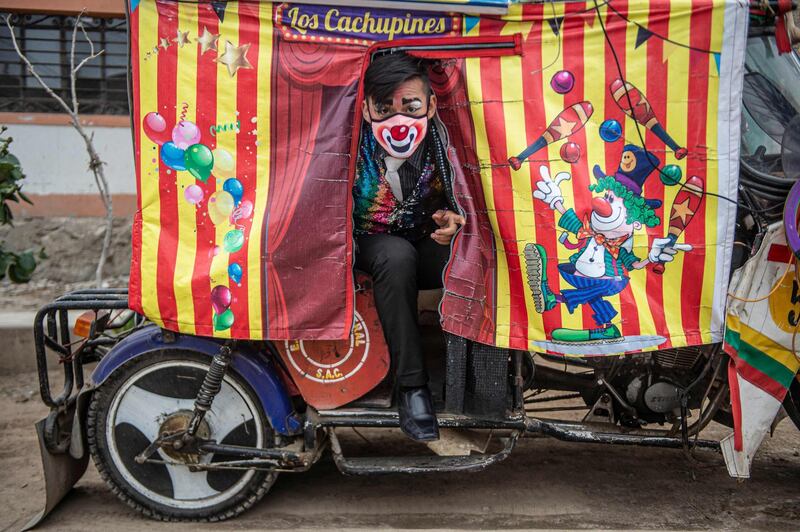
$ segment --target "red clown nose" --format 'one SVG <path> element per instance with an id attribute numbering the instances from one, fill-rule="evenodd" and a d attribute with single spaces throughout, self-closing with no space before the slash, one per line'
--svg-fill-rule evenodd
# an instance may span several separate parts
<path id="1" fill-rule="evenodd" d="M 597 213 L 601 217 L 607 217 L 611 215 L 613 211 L 611 206 L 608 201 L 603 198 L 599 197 L 594 197 L 592 200 L 592 210 Z"/>
<path id="2" fill-rule="evenodd" d="M 399 141 L 403 140 L 407 135 L 409 130 L 408 126 L 404 125 L 398 125 L 390 128 L 390 133 L 393 139 Z"/>

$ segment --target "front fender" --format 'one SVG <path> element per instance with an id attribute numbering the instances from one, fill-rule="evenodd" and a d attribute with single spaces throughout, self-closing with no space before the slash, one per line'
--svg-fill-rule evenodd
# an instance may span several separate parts
<path id="1" fill-rule="evenodd" d="M 257 395 L 264 411 L 269 419 L 274 430 L 282 435 L 292 435 L 302 432 L 302 422 L 294 411 L 289 395 L 274 369 L 272 360 L 256 350 L 246 345 L 237 345 L 231 360 L 231 367 L 247 382 Z M 162 330 L 156 326 L 150 326 L 132 334 L 115 345 L 95 368 L 88 382 L 88 388 L 93 389 L 99 386 L 118 368 L 129 361 L 151 352 L 170 350 L 200 353 L 210 358 L 219 352 L 223 340 L 212 339 L 175 333 L 170 333 L 174 339 L 165 340 Z"/>

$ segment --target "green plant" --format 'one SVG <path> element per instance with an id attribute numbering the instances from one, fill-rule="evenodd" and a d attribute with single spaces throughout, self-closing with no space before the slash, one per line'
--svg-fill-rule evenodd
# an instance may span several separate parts
<path id="1" fill-rule="evenodd" d="M 7 128 L 0 125 L 0 225 L 8 225 L 13 226 L 13 215 L 9 203 L 24 201 L 30 204 L 31 202 L 21 189 L 24 177 L 19 160 L 9 152 L 9 146 L 14 139 L 3 136 Z M 5 242 L 0 241 L 0 281 L 7 275 L 12 282 L 21 283 L 29 281 L 36 267 L 37 261 L 36 253 L 32 250 L 17 253 L 6 249 Z M 38 254 L 40 258 L 45 258 L 44 251 L 40 250 Z"/>

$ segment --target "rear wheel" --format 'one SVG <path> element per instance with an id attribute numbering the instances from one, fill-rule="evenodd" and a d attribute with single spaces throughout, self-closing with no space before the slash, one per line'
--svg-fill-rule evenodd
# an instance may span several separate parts
<path id="1" fill-rule="evenodd" d="M 253 505 L 269 490 L 278 475 L 268 471 L 227 469 L 191 471 L 189 466 L 234 459 L 210 454 L 188 454 L 160 449 L 150 457 L 159 463 L 136 463 L 135 458 L 162 433 L 185 429 L 192 414 L 194 401 L 211 360 L 199 354 L 172 351 L 146 354 L 119 367 L 93 395 L 87 423 L 89 444 L 96 467 L 115 493 L 130 506 L 151 517 L 164 520 L 221 520 L 236 516 Z M 229 370 L 217 395 L 198 432 L 199 436 L 227 444 L 262 448 L 271 446 L 274 435 L 255 394 L 246 382 Z"/>

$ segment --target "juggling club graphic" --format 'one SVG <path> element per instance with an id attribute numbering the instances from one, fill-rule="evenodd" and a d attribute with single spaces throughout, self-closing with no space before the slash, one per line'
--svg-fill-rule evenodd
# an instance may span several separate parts
<path id="1" fill-rule="evenodd" d="M 673 151 L 677 159 L 683 159 L 688 153 L 687 149 L 678 145 L 664 129 L 655 114 L 649 102 L 643 93 L 630 83 L 617 78 L 609 86 L 609 90 L 615 102 L 624 113 L 649 129 Z"/>
<path id="2" fill-rule="evenodd" d="M 561 111 L 549 125 L 545 131 L 536 141 L 515 157 L 510 157 L 508 161 L 511 167 L 515 170 L 519 170 L 523 162 L 529 157 L 552 142 L 564 139 L 575 133 L 585 126 L 593 112 L 593 108 L 590 102 L 584 101 L 572 105 Z"/>

